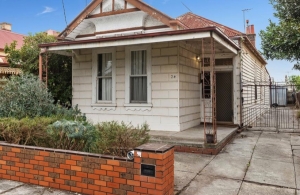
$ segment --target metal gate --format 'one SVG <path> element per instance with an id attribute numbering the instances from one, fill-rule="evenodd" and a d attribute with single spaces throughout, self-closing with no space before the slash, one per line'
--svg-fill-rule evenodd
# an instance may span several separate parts
<path id="1" fill-rule="evenodd" d="M 243 96 L 242 117 L 243 125 L 254 130 L 286 131 L 291 132 L 300 131 L 300 110 L 295 108 L 295 94 L 300 88 L 300 86 L 293 85 L 275 84 L 268 82 L 246 82 L 248 83 L 243 85 Z"/>
<path id="2" fill-rule="evenodd" d="M 278 131 L 276 132 L 283 131 L 290 131 L 288 132 L 300 131 L 300 120 L 297 116 L 300 111 L 297 109 L 290 107 L 272 107 L 270 108 L 246 108 L 244 111 L 244 118 L 247 122 L 245 125 L 249 128 L 253 129 L 254 130 L 263 130 Z"/>

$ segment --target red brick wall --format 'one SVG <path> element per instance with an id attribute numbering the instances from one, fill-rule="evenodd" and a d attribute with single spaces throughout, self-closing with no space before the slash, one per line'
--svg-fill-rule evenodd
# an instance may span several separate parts
<path id="1" fill-rule="evenodd" d="M 99 194 L 107 195 L 111 194 L 130 195 L 146 194 L 165 195 L 169 195 L 173 194 L 174 184 L 174 151 L 173 147 L 160 144 L 148 144 L 138 147 L 135 151 L 135 157 L 133 162 L 124 158 L 70 151 L 16 145 L 0 142 L 0 178 L 28 183 L 86 194 Z M 151 164 L 156 166 L 156 177 L 141 176 L 141 164 Z"/>

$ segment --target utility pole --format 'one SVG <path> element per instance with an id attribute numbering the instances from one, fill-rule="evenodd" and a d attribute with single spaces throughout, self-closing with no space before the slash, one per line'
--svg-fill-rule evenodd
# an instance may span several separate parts
<path id="1" fill-rule="evenodd" d="M 246 34 L 246 30 L 245 17 L 245 12 L 253 9 L 244 9 L 242 10 L 243 12 L 243 16 L 244 30 Z"/>

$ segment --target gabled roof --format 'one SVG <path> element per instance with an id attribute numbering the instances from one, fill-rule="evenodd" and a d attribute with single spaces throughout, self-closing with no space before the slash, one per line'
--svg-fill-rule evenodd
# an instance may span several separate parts
<path id="1" fill-rule="evenodd" d="M 177 20 L 178 20 L 190 29 L 201 28 L 215 26 L 219 28 L 225 34 L 229 37 L 233 37 L 237 36 L 244 35 L 244 33 L 218 23 L 213 21 L 197 15 L 190 12 L 178 17 Z"/>
<path id="2" fill-rule="evenodd" d="M 4 30 L 0 30 L 0 49 L 4 49 L 4 48 L 6 44 L 8 45 L 12 43 L 13 41 L 17 41 L 17 44 L 16 49 L 20 49 L 22 47 L 24 39 L 25 36 L 20 34 L 15 33 L 10 31 Z"/>
<path id="3" fill-rule="evenodd" d="M 143 11 L 147 13 L 151 16 L 168 26 L 174 29 L 176 29 L 179 27 L 185 29 L 186 27 L 181 22 L 170 17 L 156 9 L 152 7 L 140 0 L 124 0 L 125 4 L 129 3 L 135 7 L 137 8 L 128 10 L 129 11 L 139 11 L 139 10 Z M 73 20 L 66 28 L 66 29 L 61 32 L 58 37 L 61 39 L 65 38 L 69 34 L 85 19 L 89 18 L 89 15 L 105 0 L 94 0 Z M 109 13 L 110 14 L 117 14 L 124 13 L 124 10 L 114 10 Z M 107 15 L 108 13 L 101 13 L 97 15 L 95 15 L 100 17 L 103 15 Z"/>

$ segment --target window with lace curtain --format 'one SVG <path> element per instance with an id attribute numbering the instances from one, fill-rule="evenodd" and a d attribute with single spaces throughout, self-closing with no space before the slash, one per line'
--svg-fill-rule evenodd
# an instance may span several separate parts
<path id="1" fill-rule="evenodd" d="M 146 50 L 143 50 L 139 51 L 131 51 L 131 64 L 130 83 L 130 103 L 147 103 L 147 52 Z"/>
<path id="2" fill-rule="evenodd" d="M 112 101 L 112 58 L 112 54 L 110 53 L 106 53 L 104 54 L 98 54 L 98 62 L 97 81 L 97 101 Z"/>
<path id="3" fill-rule="evenodd" d="M 92 57 L 92 107 L 99 109 L 104 109 L 110 107 L 116 107 L 116 67 L 115 52 L 115 48 L 101 48 L 93 50 Z"/>
<path id="4" fill-rule="evenodd" d="M 124 107 L 148 107 L 152 107 L 151 100 L 151 45 L 140 45 L 138 46 L 130 46 L 126 47 L 126 55 L 125 59 L 126 63 L 125 74 L 125 102 Z"/>

